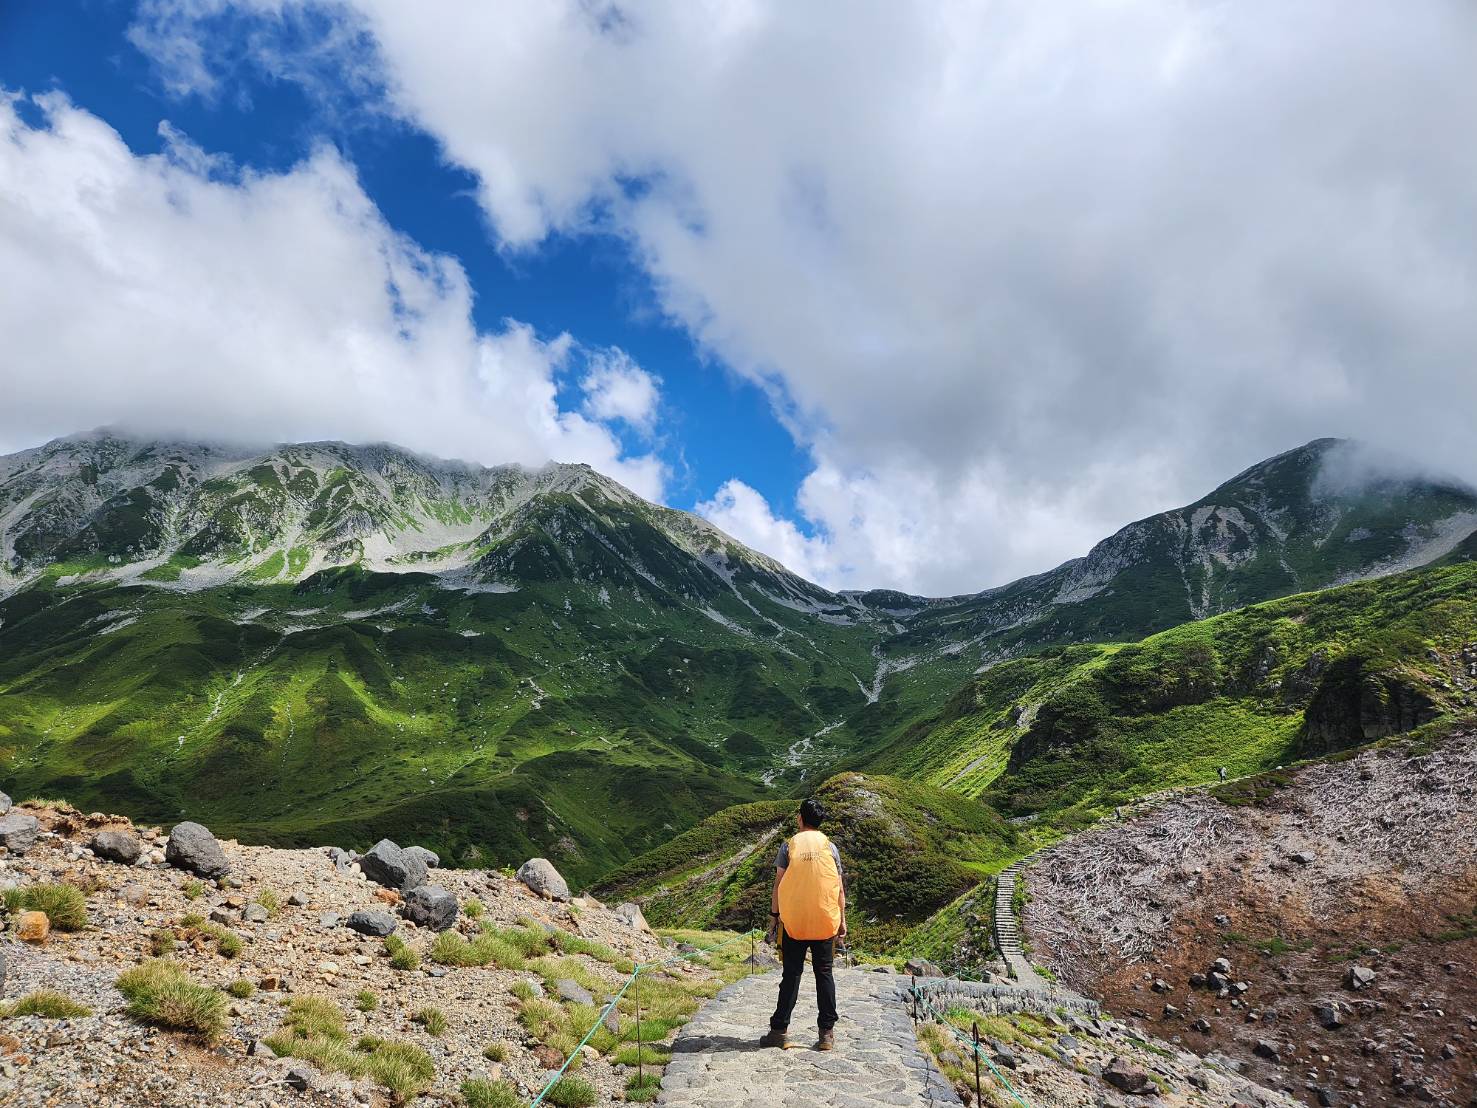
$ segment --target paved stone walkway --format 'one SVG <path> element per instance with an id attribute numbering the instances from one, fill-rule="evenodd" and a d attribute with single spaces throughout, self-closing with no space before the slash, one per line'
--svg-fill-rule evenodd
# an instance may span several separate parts
<path id="1" fill-rule="evenodd" d="M 1024 859 L 1008 867 L 1000 873 L 997 879 L 994 925 L 997 946 L 1014 979 L 1024 988 L 1045 989 L 1049 985 L 1035 970 L 1025 956 L 1013 907 L 1014 894 L 1025 863 Z"/>
<path id="2" fill-rule="evenodd" d="M 776 1000 L 779 976 L 774 972 L 741 980 L 718 993 L 678 1035 L 658 1103 L 693 1108 L 839 1108 L 958 1106 L 961 1102 L 919 1048 L 902 994 L 907 984 L 893 975 L 839 968 L 835 972 L 840 1020 L 836 1029 L 836 1050 L 827 1054 L 812 1049 L 816 1034 L 816 1012 L 813 980 L 808 971 L 790 1028 L 790 1050 L 758 1048 Z"/>

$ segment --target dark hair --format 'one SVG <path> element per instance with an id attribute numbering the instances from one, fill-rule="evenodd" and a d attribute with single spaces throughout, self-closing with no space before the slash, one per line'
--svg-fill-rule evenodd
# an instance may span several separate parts
<path id="1" fill-rule="evenodd" d="M 800 804 L 799 813 L 801 819 L 807 827 L 816 829 L 820 828 L 826 817 L 826 811 L 816 799 L 808 798 Z"/>

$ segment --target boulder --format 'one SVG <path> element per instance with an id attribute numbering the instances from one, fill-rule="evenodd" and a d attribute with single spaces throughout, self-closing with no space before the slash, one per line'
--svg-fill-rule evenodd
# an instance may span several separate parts
<path id="1" fill-rule="evenodd" d="M 361 934 L 381 937 L 389 935 L 396 929 L 397 923 L 393 916 L 386 913 L 375 911 L 359 910 L 350 914 L 346 922 L 349 928 Z"/>
<path id="2" fill-rule="evenodd" d="M 21 912 L 16 919 L 16 936 L 20 941 L 37 945 L 45 943 L 49 935 L 50 927 L 49 919 L 43 911 L 32 911 Z"/>
<path id="3" fill-rule="evenodd" d="M 991 1057 L 996 1065 L 1013 1070 L 1017 1068 L 1017 1059 L 1010 1046 L 999 1040 L 990 1040 Z"/>
<path id="4" fill-rule="evenodd" d="M 1224 957 L 1218 957 L 1211 965 L 1210 970 L 1214 973 L 1219 973 L 1223 975 L 1230 975 L 1232 967 L 1228 959 Z"/>
<path id="5" fill-rule="evenodd" d="M 454 925 L 460 912 L 456 897 L 445 889 L 438 886 L 422 885 L 411 890 L 406 896 L 403 910 L 406 918 L 416 925 L 436 931 L 445 931 Z"/>
<path id="6" fill-rule="evenodd" d="M 305 1065 L 293 1065 L 287 1069 L 284 1080 L 287 1085 L 297 1091 L 304 1092 L 312 1088 L 316 1071 Z"/>
<path id="7" fill-rule="evenodd" d="M 1377 980 L 1377 974 L 1373 969 L 1360 965 L 1352 965 L 1345 973 L 1345 983 L 1347 987 L 1356 991 L 1370 987 Z"/>
<path id="8" fill-rule="evenodd" d="M 10 797 L 2 791 L 0 791 L 0 816 L 6 815 L 10 812 L 12 805 L 12 801 Z"/>
<path id="9" fill-rule="evenodd" d="M 933 963 L 924 959 L 909 959 L 904 965 L 904 972 L 912 976 L 931 977 L 939 977 L 943 976 L 941 969 Z"/>
<path id="10" fill-rule="evenodd" d="M 221 878 L 229 872 L 230 866 L 221 847 L 213 835 L 203 825 L 187 821 L 176 825 L 171 831 L 165 848 L 165 859 L 169 864 L 208 879 Z"/>
<path id="11" fill-rule="evenodd" d="M 554 984 L 555 989 L 560 999 L 571 1002 L 588 1005 L 594 1005 L 594 996 L 575 981 L 566 978 L 557 980 Z"/>
<path id="12" fill-rule="evenodd" d="M 1132 1065 L 1119 1057 L 1114 1057 L 1103 1070 L 1101 1079 L 1128 1095 L 1147 1096 L 1157 1092 L 1157 1088 L 1146 1071 Z"/>
<path id="13" fill-rule="evenodd" d="M 0 844 L 13 854 L 23 854 L 33 846 L 39 833 L 39 822 L 36 817 L 20 812 L 11 812 L 0 817 Z"/>
<path id="14" fill-rule="evenodd" d="M 1256 1042 L 1253 1053 L 1258 1056 L 1275 1064 L 1281 1062 L 1281 1050 L 1280 1045 L 1272 1041 L 1263 1039 Z"/>
<path id="15" fill-rule="evenodd" d="M 428 869 L 438 867 L 440 859 L 438 854 L 426 848 L 416 845 L 403 848 L 406 853 L 420 859 Z"/>
<path id="16" fill-rule="evenodd" d="M 1344 1021 L 1340 1005 L 1334 1002 L 1327 1002 L 1315 1006 L 1313 1010 L 1315 1017 L 1320 1025 L 1327 1030 L 1334 1030 L 1344 1026 Z"/>
<path id="17" fill-rule="evenodd" d="M 122 864 L 131 865 L 137 862 L 143 853 L 143 844 L 137 837 L 125 831 L 110 831 L 98 832 L 90 842 L 91 851 L 99 857 Z"/>
<path id="18" fill-rule="evenodd" d="M 265 923 L 270 917 L 270 913 L 266 907 L 258 903 L 253 902 L 246 905 L 243 910 L 242 917 L 245 922 L 252 923 Z"/>
<path id="19" fill-rule="evenodd" d="M 551 900 L 566 901 L 570 899 L 570 891 L 567 884 L 554 866 L 545 858 L 534 858 L 525 862 L 516 872 L 517 879 L 534 892 Z"/>
<path id="20" fill-rule="evenodd" d="M 426 863 L 420 858 L 409 853 L 390 840 L 382 839 L 358 861 L 362 872 L 370 879 L 388 888 L 405 892 L 424 884 L 427 873 Z"/>
<path id="21" fill-rule="evenodd" d="M 634 903 L 627 902 L 616 906 L 613 910 L 614 914 L 629 926 L 636 930 L 647 933 L 651 930 L 640 907 Z"/>

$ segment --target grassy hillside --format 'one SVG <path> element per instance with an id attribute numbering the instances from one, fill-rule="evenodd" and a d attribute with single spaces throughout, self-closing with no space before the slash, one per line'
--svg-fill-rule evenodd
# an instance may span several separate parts
<path id="1" fill-rule="evenodd" d="M 847 874 L 853 944 L 875 952 L 893 946 L 906 933 L 1004 865 L 1018 853 L 1018 835 L 993 812 L 967 797 L 896 778 L 848 773 L 832 778 L 814 791 L 831 816 L 825 830 L 839 848 Z M 642 898 L 652 923 L 711 924 L 739 929 L 766 925 L 775 853 L 781 841 L 795 831 L 795 801 L 743 805 L 719 813 L 660 848 L 618 869 L 596 888 L 602 897 Z"/>

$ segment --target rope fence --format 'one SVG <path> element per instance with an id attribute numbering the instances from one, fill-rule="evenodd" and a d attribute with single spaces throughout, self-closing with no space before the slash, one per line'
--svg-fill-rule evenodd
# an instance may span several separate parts
<path id="1" fill-rule="evenodd" d="M 646 963 L 636 963 L 633 971 L 601 1011 L 578 1045 L 573 1049 L 560 1067 L 549 1079 L 531 1103 L 529 1108 L 538 1108 L 564 1075 L 575 1058 L 627 992 L 635 985 L 636 1015 L 636 1049 L 638 1080 L 644 1077 L 643 1055 L 644 1045 L 641 1040 L 641 1015 L 639 978 L 643 973 L 663 969 L 678 962 L 713 953 L 746 939 L 750 941 L 750 971 L 754 970 L 756 963 L 755 942 L 763 933 L 755 930 L 734 937 L 712 947 L 701 947 L 689 952 L 683 952 L 663 960 Z"/>
<path id="2" fill-rule="evenodd" d="M 919 1006 L 931 1014 L 937 1023 L 948 1030 L 961 1045 L 969 1048 L 974 1060 L 976 1105 L 982 1103 L 980 1066 L 981 1060 L 999 1083 L 1022 1108 L 1030 1108 L 1028 1102 L 1020 1095 L 987 1055 L 980 1048 L 978 1021 L 972 1024 L 972 1039 L 968 1037 L 929 1002 L 923 990 L 914 983 L 908 988 L 914 1002 L 913 1015 L 915 1022 L 919 1019 Z"/>

